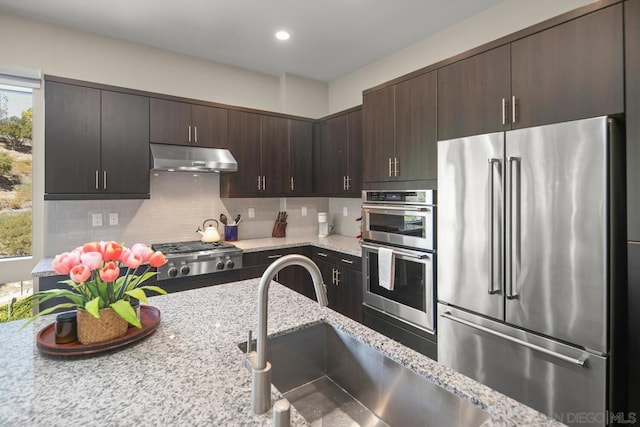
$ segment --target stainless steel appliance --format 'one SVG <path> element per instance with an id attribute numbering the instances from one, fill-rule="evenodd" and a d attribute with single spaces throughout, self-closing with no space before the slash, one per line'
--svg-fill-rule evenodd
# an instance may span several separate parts
<path id="1" fill-rule="evenodd" d="M 363 191 L 362 219 L 363 223 L 362 243 L 363 255 L 363 299 L 365 306 L 386 314 L 416 327 L 431 334 L 435 334 L 435 255 L 434 250 L 435 190 L 421 190 L 419 191 Z M 394 289 L 390 290 L 380 285 L 379 268 L 379 253 L 382 248 L 392 251 Z"/>
<path id="2" fill-rule="evenodd" d="M 166 171 L 205 172 L 233 172 L 237 171 L 237 161 L 228 149 L 211 148 L 191 146 L 160 144 L 151 143 L 150 146 L 152 158 L 152 169 Z M 191 133 L 188 138 L 191 139 Z"/>
<path id="3" fill-rule="evenodd" d="M 620 247 L 619 232 L 623 227 L 615 210 L 620 206 L 617 171 L 623 171 L 615 121 L 606 117 L 584 120 L 438 142 L 438 361 L 563 422 L 602 425 L 611 401 L 607 394 L 611 387 L 613 311 L 611 307 L 616 280 L 616 250 Z"/>
<path id="4" fill-rule="evenodd" d="M 434 212 L 435 198 L 435 190 L 418 190 L 416 191 L 363 191 L 362 218 L 362 238 L 366 240 L 430 251 L 434 249 L 435 242 L 433 233 L 435 221 Z"/>
<path id="5" fill-rule="evenodd" d="M 166 255 L 168 262 L 164 265 L 158 268 L 157 280 L 159 281 L 171 279 L 179 277 L 188 277 L 238 269 L 242 267 L 242 250 L 231 244 L 225 243 L 209 243 L 198 241 L 189 241 L 187 242 L 163 243 L 152 245 L 152 249 L 161 251 Z"/>

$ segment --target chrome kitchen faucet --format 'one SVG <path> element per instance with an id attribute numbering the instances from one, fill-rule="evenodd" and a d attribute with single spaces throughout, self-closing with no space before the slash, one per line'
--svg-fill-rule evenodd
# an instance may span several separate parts
<path id="1" fill-rule="evenodd" d="M 251 338 L 247 344 L 246 364 L 252 375 L 252 384 L 251 395 L 252 409 L 255 414 L 261 414 L 268 411 L 271 407 L 271 365 L 266 361 L 268 302 L 268 292 L 269 284 L 280 270 L 288 266 L 297 265 L 304 267 L 311 275 L 317 299 L 321 307 L 328 305 L 326 287 L 323 282 L 321 273 L 317 265 L 310 258 L 297 254 L 291 254 L 278 259 L 269 266 L 261 277 L 259 285 L 258 308 L 257 347 L 255 352 L 251 351 Z"/>

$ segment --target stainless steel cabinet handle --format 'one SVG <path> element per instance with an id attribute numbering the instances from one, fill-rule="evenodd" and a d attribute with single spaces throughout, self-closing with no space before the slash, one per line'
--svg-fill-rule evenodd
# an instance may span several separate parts
<path id="1" fill-rule="evenodd" d="M 388 175 L 390 177 L 392 177 L 392 158 L 389 158 Z"/>
<path id="2" fill-rule="evenodd" d="M 107 188 L 107 172 L 105 169 L 103 172 L 103 189 L 106 190 Z"/>
<path id="3" fill-rule="evenodd" d="M 332 268 L 332 284 L 336 285 L 335 284 L 336 278 L 336 270 Z"/>
<path id="4" fill-rule="evenodd" d="M 502 98 L 501 103 L 502 125 L 506 125 L 506 99 L 504 98 Z"/>
<path id="5" fill-rule="evenodd" d="M 259 192 L 261 189 L 261 176 L 258 176 L 257 181 L 257 188 Z"/>
<path id="6" fill-rule="evenodd" d="M 517 119 L 516 114 L 516 97 L 514 96 L 512 96 L 512 103 L 511 107 L 512 113 L 512 123 L 516 123 Z"/>
<path id="7" fill-rule="evenodd" d="M 335 284 L 337 287 L 340 283 L 340 271 L 336 269 L 335 272 Z"/>
<path id="8" fill-rule="evenodd" d="M 347 176 L 346 179 L 346 190 L 350 190 L 351 185 L 350 183 L 351 179 L 350 176 Z"/>
<path id="9" fill-rule="evenodd" d="M 343 259 L 340 260 L 343 262 L 349 264 L 353 264 L 355 263 L 351 260 Z"/>
<path id="10" fill-rule="evenodd" d="M 317 255 L 323 257 L 327 257 L 329 256 L 325 253 L 318 252 Z"/>
<path id="11" fill-rule="evenodd" d="M 273 255 L 267 256 L 267 259 L 275 259 L 280 258 L 284 255 L 278 254 L 277 255 Z"/>
<path id="12" fill-rule="evenodd" d="M 399 176 L 399 169 L 398 164 L 399 166 L 399 160 L 396 158 L 394 158 L 394 176 L 397 177 Z"/>
<path id="13" fill-rule="evenodd" d="M 294 177 L 291 177 L 290 180 L 290 187 L 291 191 L 294 191 Z"/>
<path id="14" fill-rule="evenodd" d="M 490 158 L 488 161 L 488 184 L 489 188 L 488 195 L 488 227 L 489 237 L 488 266 L 489 277 L 488 294 L 494 294 L 501 290 L 494 287 L 494 209 L 494 184 L 493 179 L 494 165 L 500 163 L 500 160 L 496 158 Z"/>
<path id="15" fill-rule="evenodd" d="M 509 198 L 508 203 L 508 234 L 507 239 L 509 246 L 507 250 L 508 262 L 508 288 L 506 296 L 509 299 L 514 299 L 518 297 L 514 282 L 517 283 L 520 260 L 519 251 L 520 253 L 520 232 L 519 228 L 520 208 L 520 157 L 509 156 L 507 160 L 508 164 L 509 174 L 508 180 L 509 184 L 508 193 Z M 516 174 L 513 173 L 514 165 L 516 165 Z"/>
<path id="16" fill-rule="evenodd" d="M 346 176 L 343 176 L 343 190 L 344 190 L 348 189 L 346 187 L 347 184 L 346 183 Z"/>
<path id="17" fill-rule="evenodd" d="M 95 172 L 95 189 L 98 190 L 99 190 L 99 172 L 97 169 Z"/>
<path id="18" fill-rule="evenodd" d="M 519 339 L 492 329 L 485 327 L 463 319 L 454 316 L 449 312 L 445 312 L 440 316 L 447 319 L 481 331 L 498 337 L 517 344 L 562 360 L 579 366 L 584 367 L 589 355 L 584 353 L 577 359 L 545 348 Z"/>
<path id="19" fill-rule="evenodd" d="M 188 141 L 190 144 L 191 140 L 191 135 L 192 129 L 190 124 L 188 127 Z"/>
<path id="20" fill-rule="evenodd" d="M 266 176 L 262 176 L 262 190 L 265 191 L 266 191 Z"/>
<path id="21" fill-rule="evenodd" d="M 197 143 L 198 141 L 198 139 L 197 126 L 194 126 L 194 142 Z"/>

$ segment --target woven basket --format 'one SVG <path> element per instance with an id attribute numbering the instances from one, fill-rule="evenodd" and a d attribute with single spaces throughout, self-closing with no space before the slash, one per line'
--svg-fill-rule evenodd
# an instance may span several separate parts
<path id="1" fill-rule="evenodd" d="M 77 334 L 79 342 L 85 345 L 100 343 L 112 340 L 127 334 L 128 322 L 123 319 L 111 308 L 104 308 L 99 310 L 100 318 L 96 318 L 83 309 L 78 309 L 77 314 Z"/>

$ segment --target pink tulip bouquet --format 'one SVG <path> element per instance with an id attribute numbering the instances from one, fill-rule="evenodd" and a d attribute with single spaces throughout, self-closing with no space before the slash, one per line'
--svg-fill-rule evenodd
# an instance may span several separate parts
<path id="1" fill-rule="evenodd" d="M 155 286 L 144 286 L 144 282 L 157 273 L 149 271 L 151 267 L 159 267 L 167 262 L 165 255 L 160 251 L 155 252 L 146 245 L 138 243 L 128 248 L 110 240 L 109 242 L 90 242 L 72 251 L 60 254 L 55 257 L 52 265 L 55 272 L 64 275 L 68 274 L 70 279 L 59 282 L 68 285 L 70 289 L 52 289 L 38 292 L 29 297 L 36 305 L 61 296 L 71 301 L 41 311 L 26 322 L 25 326 L 40 316 L 48 314 L 57 309 L 75 307 L 85 310 L 93 316 L 99 318 L 99 309 L 110 307 L 123 319 L 132 325 L 141 328 L 141 324 L 131 304 L 132 297 L 147 304 L 146 290 L 167 294 L 162 288 Z"/>

